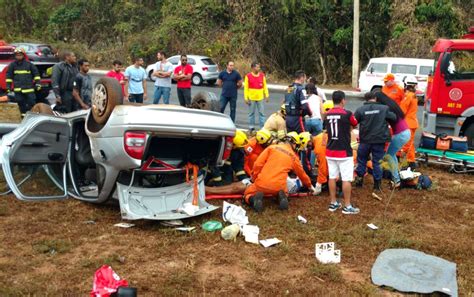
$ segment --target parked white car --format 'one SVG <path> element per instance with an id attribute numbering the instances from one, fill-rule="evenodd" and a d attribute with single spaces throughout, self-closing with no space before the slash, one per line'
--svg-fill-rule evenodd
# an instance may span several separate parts
<path id="1" fill-rule="evenodd" d="M 408 75 L 414 75 L 418 81 L 418 89 L 422 95 L 424 94 L 427 86 L 428 75 L 433 71 L 434 59 L 395 58 L 389 57 L 382 57 L 380 58 L 372 58 L 367 65 L 361 72 L 359 78 L 359 85 L 358 89 L 362 92 L 375 91 L 380 91 L 384 83 L 383 79 L 386 74 L 391 73 L 395 74 L 395 81 L 403 87 L 403 78 Z"/>
<path id="2" fill-rule="evenodd" d="M 218 78 L 219 72 L 218 65 L 210 58 L 206 56 L 192 55 L 187 55 L 188 63 L 193 67 L 192 84 L 197 86 L 202 84 L 205 80 L 209 85 L 214 85 Z M 180 55 L 176 55 L 167 59 L 173 66 L 173 70 L 180 65 Z M 156 62 L 147 66 L 146 71 L 150 80 L 154 81 L 155 77 L 152 75 Z"/>

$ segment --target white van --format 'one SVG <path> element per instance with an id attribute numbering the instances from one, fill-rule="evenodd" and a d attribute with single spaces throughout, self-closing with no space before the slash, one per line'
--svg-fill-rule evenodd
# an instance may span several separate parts
<path id="1" fill-rule="evenodd" d="M 372 58 L 364 69 L 360 72 L 358 90 L 362 92 L 375 91 L 380 91 L 384 83 L 383 80 L 384 76 L 389 73 L 394 73 L 396 82 L 401 86 L 403 86 L 403 78 L 407 75 L 415 75 L 418 81 L 418 93 L 424 94 L 427 84 L 428 75 L 433 71 L 434 63 L 433 59 L 398 58 L 389 57 L 382 57 L 378 58 Z"/>

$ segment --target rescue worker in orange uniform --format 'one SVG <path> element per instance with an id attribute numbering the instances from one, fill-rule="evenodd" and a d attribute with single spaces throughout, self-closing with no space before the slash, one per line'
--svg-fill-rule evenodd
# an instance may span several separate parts
<path id="1" fill-rule="evenodd" d="M 410 140 L 406 143 L 402 149 L 402 152 L 406 153 L 406 157 L 410 167 L 413 169 L 416 168 L 415 151 L 414 139 L 415 137 L 416 131 L 419 126 L 417 118 L 418 102 L 415 92 L 418 81 L 414 75 L 404 77 L 405 91 L 406 89 L 405 96 L 400 105 L 401 108 L 405 115 L 405 120 L 407 123 L 410 130 L 411 134 Z"/>
<path id="2" fill-rule="evenodd" d="M 293 172 L 298 176 L 304 186 L 314 192 L 315 190 L 309 178 L 304 171 L 296 152 L 306 149 L 301 147 L 299 134 L 295 132 L 290 132 L 286 137 L 284 142 L 270 146 L 259 156 L 254 165 L 251 179 L 255 182 L 247 188 L 244 194 L 244 201 L 248 204 L 257 212 L 263 212 L 263 199 L 264 195 L 269 195 L 276 196 L 281 210 L 288 210 L 287 187 L 287 181 L 288 173 Z"/>
<path id="3" fill-rule="evenodd" d="M 395 82 L 395 78 L 394 74 L 390 73 L 388 73 L 384 78 L 384 85 L 382 88 L 382 92 L 393 100 L 400 106 L 401 102 L 405 96 L 405 93 L 402 87 L 401 87 Z"/>
<path id="4" fill-rule="evenodd" d="M 315 196 L 321 193 L 323 184 L 327 184 L 328 180 L 328 167 L 326 157 L 327 131 L 323 131 L 323 132 L 313 137 L 313 147 L 318 167 L 318 171 L 317 180 L 315 188 Z"/>
<path id="5" fill-rule="evenodd" d="M 244 148 L 245 152 L 245 162 L 244 169 L 246 173 L 250 176 L 251 175 L 254 164 L 258 157 L 265 149 L 267 147 L 271 144 L 273 138 L 271 132 L 264 128 L 256 132 L 255 137 L 251 138 L 245 146 Z"/>

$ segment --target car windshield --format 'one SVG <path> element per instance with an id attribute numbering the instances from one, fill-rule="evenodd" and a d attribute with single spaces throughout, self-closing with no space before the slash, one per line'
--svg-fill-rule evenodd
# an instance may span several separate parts
<path id="1" fill-rule="evenodd" d="M 379 73 L 386 73 L 387 71 L 387 66 L 389 65 L 382 63 L 373 63 L 368 67 L 368 71 L 372 73 L 372 72 Z"/>
<path id="2" fill-rule="evenodd" d="M 214 61 L 210 58 L 206 58 L 201 60 L 203 64 L 208 65 L 215 65 Z"/>

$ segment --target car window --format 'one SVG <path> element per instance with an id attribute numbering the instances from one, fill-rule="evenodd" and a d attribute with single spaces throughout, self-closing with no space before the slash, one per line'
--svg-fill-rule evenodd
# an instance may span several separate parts
<path id="1" fill-rule="evenodd" d="M 169 62 L 174 65 L 177 65 L 179 61 L 179 57 L 173 57 L 169 59 L 168 58 L 168 62 Z"/>
<path id="2" fill-rule="evenodd" d="M 213 60 L 209 58 L 206 58 L 201 60 L 203 64 L 208 65 L 215 65 L 215 64 Z"/>
<path id="3" fill-rule="evenodd" d="M 381 63 L 371 63 L 368 68 L 367 71 L 377 73 L 387 73 L 388 65 L 389 64 Z"/>
<path id="4" fill-rule="evenodd" d="M 449 78 L 453 80 L 474 80 L 474 51 L 464 50 L 466 51 L 453 51 L 451 55 L 451 60 L 448 68 Z"/>
<path id="5" fill-rule="evenodd" d="M 193 58 L 189 58 L 188 56 L 188 64 L 193 65 L 197 64 L 196 63 L 196 62 Z"/>
<path id="6" fill-rule="evenodd" d="M 29 46 L 28 45 L 24 45 L 21 44 L 16 46 L 17 48 L 21 48 L 25 50 L 26 52 L 30 52 L 31 51 Z"/>
<path id="7" fill-rule="evenodd" d="M 410 74 L 415 75 L 417 66 L 415 65 L 408 65 L 398 64 L 394 64 L 393 63 L 391 72 L 394 74 L 399 74 L 397 73 L 406 74 Z"/>
<path id="8" fill-rule="evenodd" d="M 430 66 L 420 66 L 419 75 L 429 75 L 433 68 Z"/>
<path id="9" fill-rule="evenodd" d="M 52 50 L 49 46 L 38 46 L 38 51 L 40 51 L 43 55 L 48 56 L 53 55 Z"/>

